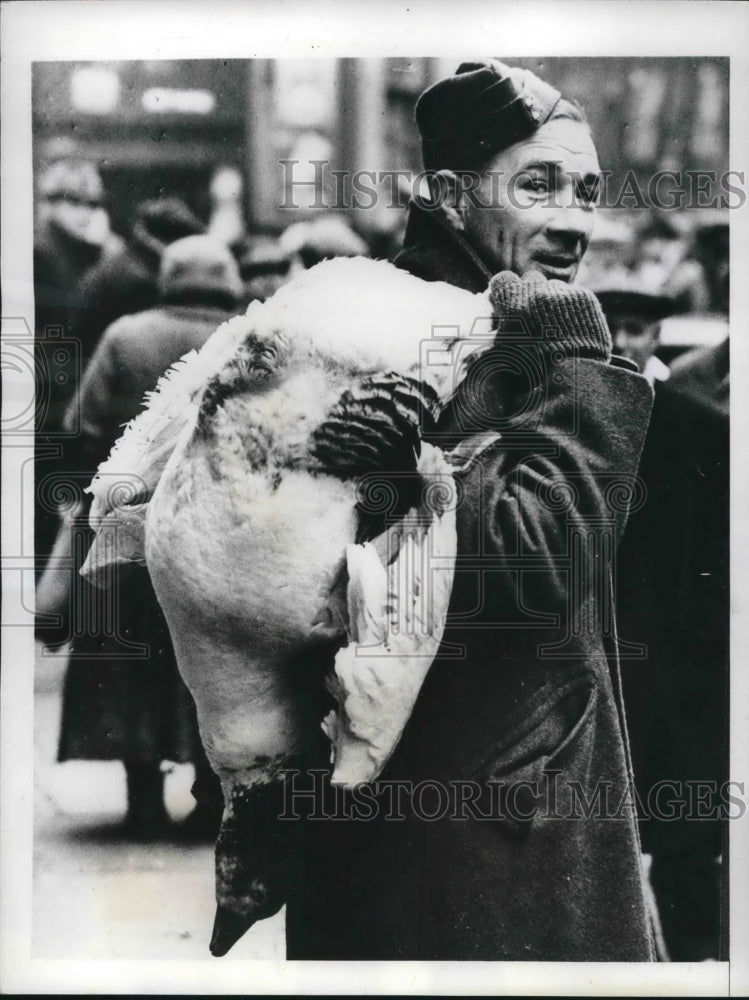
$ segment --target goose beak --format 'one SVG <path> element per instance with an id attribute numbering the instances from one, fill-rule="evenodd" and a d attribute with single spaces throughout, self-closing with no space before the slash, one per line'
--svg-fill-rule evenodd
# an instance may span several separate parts
<path id="1" fill-rule="evenodd" d="M 276 914 L 285 903 L 297 823 L 280 820 L 283 790 L 281 782 L 270 781 L 262 785 L 237 788 L 231 797 L 231 805 L 225 813 L 215 846 L 216 901 L 217 909 L 209 948 L 212 955 L 218 957 L 224 956 L 253 924 Z"/>
<path id="2" fill-rule="evenodd" d="M 232 947 L 255 922 L 256 918 L 252 916 L 248 917 L 242 917 L 225 907 L 218 905 L 216 911 L 212 934 L 209 948 L 212 956 L 217 957 L 222 957 L 227 954 Z"/>

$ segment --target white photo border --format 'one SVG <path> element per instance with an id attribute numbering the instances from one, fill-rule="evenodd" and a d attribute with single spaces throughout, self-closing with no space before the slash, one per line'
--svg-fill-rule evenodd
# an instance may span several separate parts
<path id="1" fill-rule="evenodd" d="M 274 0 L 270 2 L 126 0 L 3 3 L 2 17 L 2 276 L 4 336 L 21 317 L 33 331 L 31 116 L 31 63 L 38 60 L 95 60 L 280 57 L 455 56 L 509 53 L 514 56 L 728 56 L 731 105 L 730 169 L 749 172 L 749 130 L 744 109 L 749 86 L 749 7 L 741 3 L 682 0 L 527 0 L 522 5 L 512 0 L 382 0 L 342 4 L 329 0 Z M 731 963 L 642 965 L 554 963 L 343 963 L 200 961 L 40 961 L 32 957 L 32 843 L 33 627 L 2 628 L 1 887 L 0 987 L 4 993 L 245 994 L 393 993 L 439 995 L 745 995 L 749 990 L 749 817 L 731 822 Z M 732 412 L 732 671 L 731 675 L 732 779 L 747 782 L 747 733 L 749 729 L 749 675 L 742 657 L 749 648 L 749 576 L 741 567 L 749 547 L 749 526 L 740 514 L 746 509 L 749 409 L 738 386 L 749 365 L 749 346 L 744 332 L 749 322 L 749 281 L 734 280 L 731 285 L 733 407 Z M 32 497 L 19 497 L 21 449 L 4 442 L 2 464 L 3 622 L 19 601 L 15 555 L 33 550 L 30 524 L 20 540 L 19 506 L 31 509 Z M 734 275 L 749 274 L 749 205 L 731 215 L 731 265 Z M 12 374 L 5 391 L 22 392 Z"/>

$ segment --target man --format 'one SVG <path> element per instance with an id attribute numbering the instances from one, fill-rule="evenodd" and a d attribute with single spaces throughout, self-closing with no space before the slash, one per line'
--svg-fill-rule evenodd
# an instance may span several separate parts
<path id="1" fill-rule="evenodd" d="M 593 295 L 571 287 L 591 233 L 599 165 L 590 131 L 579 109 L 534 75 L 494 62 L 466 64 L 422 94 L 416 108 L 426 168 L 433 172 L 431 203 L 413 202 L 403 250 L 395 264 L 428 281 L 444 281 L 477 292 L 490 288 L 500 326 L 495 346 L 474 362 L 442 419 L 439 438 L 460 468 L 458 561 L 448 631 L 396 751 L 372 792 L 374 814 L 360 820 L 340 818 L 350 800 L 330 794 L 328 822 L 311 816 L 306 825 L 301 870 L 287 907 L 287 955 L 309 959 L 648 960 L 653 956 L 640 872 L 636 823 L 627 805 L 629 768 L 608 600 L 611 553 L 626 520 L 627 505 L 614 495 L 633 481 L 650 408 L 650 390 L 627 362 L 612 364 L 609 333 Z"/>
<path id="2" fill-rule="evenodd" d="M 42 336 L 47 327 L 62 328 L 66 337 L 77 335 L 77 322 L 81 305 L 81 288 L 84 277 L 99 259 L 109 232 L 108 218 L 104 205 L 104 190 L 99 173 L 94 163 L 79 159 L 62 159 L 52 163 L 41 176 L 39 186 L 40 199 L 38 228 L 35 234 L 34 255 L 35 323 L 38 336 Z M 65 405 L 76 388 L 74 380 L 70 378 L 56 385 L 53 378 L 50 388 L 58 392 L 62 409 L 56 418 L 58 427 Z"/>
<path id="3" fill-rule="evenodd" d="M 40 562 L 50 554 L 56 530 L 56 515 L 46 497 L 49 485 L 60 465 L 60 435 L 64 413 L 77 388 L 79 376 L 85 362 L 85 345 L 81 328 L 83 298 L 82 287 L 86 275 L 99 259 L 109 232 L 108 217 L 104 206 L 104 187 L 95 164 L 85 159 L 69 156 L 52 161 L 42 173 L 39 183 L 39 215 L 34 244 L 35 352 L 40 400 L 36 412 L 36 456 L 35 549 Z"/>
<path id="4" fill-rule="evenodd" d="M 656 354 L 660 339 L 661 321 L 674 312 L 675 305 L 670 296 L 652 291 L 639 277 L 621 277 L 591 285 L 602 306 L 609 328 L 616 353 L 632 361 L 654 389 L 659 387 L 669 378 L 669 369 Z M 659 395 L 656 389 L 656 400 Z"/>
<path id="5" fill-rule="evenodd" d="M 178 674 L 168 630 L 145 569 L 138 568 L 118 579 L 115 636 L 94 612 L 102 610 L 103 593 L 76 576 L 72 594 L 68 594 L 70 568 L 56 571 L 52 562 L 37 591 L 37 610 L 41 615 L 58 613 L 67 619 L 65 604 L 70 601 L 80 632 L 73 636 L 64 690 L 59 759 L 122 759 L 126 770 L 128 805 L 124 831 L 140 840 L 153 840 L 165 834 L 169 822 L 163 799 L 162 759 L 196 764 L 196 795 L 202 801 L 188 819 L 187 833 L 215 835 L 221 813 L 218 783 L 209 766 L 200 742 L 192 699 Z M 208 236 L 192 236 L 172 242 L 164 251 L 159 270 L 159 304 L 151 309 L 118 318 L 103 334 L 66 418 L 70 429 L 81 428 L 77 441 L 82 480 L 87 482 L 119 436 L 123 425 L 141 410 L 144 398 L 168 369 L 189 351 L 199 349 L 218 326 L 237 312 L 243 289 L 237 265 L 229 249 Z M 66 637 L 41 627 L 37 635 L 50 644 L 62 642 Z M 72 525 L 62 525 L 60 544 L 70 544 Z"/>
<path id="6" fill-rule="evenodd" d="M 124 424 L 140 410 L 146 393 L 154 388 L 159 377 L 188 351 L 200 348 L 217 326 L 238 312 L 243 290 L 237 264 L 229 249 L 211 237 L 190 235 L 164 246 L 157 271 L 155 295 L 157 300 L 152 307 L 119 317 L 104 332 L 83 379 L 77 413 L 71 410 L 65 418 L 72 429 L 76 418 L 81 425 L 81 447 L 88 458 L 96 464 L 104 459 Z"/>
<path id="7" fill-rule="evenodd" d="M 163 252 L 173 241 L 205 233 L 205 226 L 180 198 L 164 197 L 143 202 L 138 205 L 128 238 L 113 253 L 105 255 L 87 275 L 82 287 L 84 313 L 82 318 L 85 353 L 85 361 L 89 359 L 103 332 L 120 316 L 138 313 L 156 306 L 159 301 L 159 269 Z"/>
<path id="8" fill-rule="evenodd" d="M 262 235 L 248 238 L 237 255 L 240 272 L 244 286 L 243 306 L 256 301 L 265 302 L 284 284 L 291 280 L 304 269 L 300 259 L 296 252 L 286 250 L 279 239 Z"/>
<path id="9" fill-rule="evenodd" d="M 675 309 L 671 297 L 650 292 L 636 282 L 610 284 L 597 290 L 617 351 L 634 361 L 655 388 L 654 404 L 639 471 L 644 488 L 640 507 L 632 513 L 618 557 L 617 604 L 621 640 L 645 645 L 641 656 L 623 658 L 624 695 L 631 734 L 636 786 L 643 813 L 643 848 L 652 855 L 651 879 L 657 898 L 669 957 L 680 962 L 720 958 L 722 826 L 714 789 L 727 779 L 728 634 L 729 447 L 727 410 L 682 390 L 678 370 L 685 361 L 676 361 L 676 378 L 656 355 L 662 319 Z M 689 800 L 689 788 L 703 781 L 703 798 L 696 816 Z M 683 799 L 684 810 L 676 809 L 667 797 Z M 658 785 L 665 782 L 669 793 L 657 795 Z"/>

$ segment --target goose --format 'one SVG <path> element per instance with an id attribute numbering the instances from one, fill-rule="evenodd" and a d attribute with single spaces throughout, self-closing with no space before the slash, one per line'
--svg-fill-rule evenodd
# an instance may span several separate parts
<path id="1" fill-rule="evenodd" d="M 296 826 L 276 822 L 288 772 L 305 766 L 306 747 L 322 731 L 330 742 L 333 784 L 350 788 L 377 778 L 395 748 L 441 641 L 452 585 L 456 550 L 455 487 L 451 462 L 428 438 L 469 354 L 486 345 L 494 326 L 490 298 L 437 282 L 426 282 L 383 261 L 349 258 L 324 261 L 219 328 L 206 343 L 165 374 L 140 415 L 130 423 L 93 480 L 90 522 L 96 536 L 81 573 L 102 586 L 115 565 L 145 563 L 168 623 L 180 671 L 195 700 L 205 753 L 221 781 L 225 808 L 215 854 L 217 908 L 210 951 L 223 956 L 255 921 L 273 915 L 284 905 Z M 330 648 L 336 653 L 323 685 L 333 706 L 325 715 L 313 693 L 315 653 Z"/>

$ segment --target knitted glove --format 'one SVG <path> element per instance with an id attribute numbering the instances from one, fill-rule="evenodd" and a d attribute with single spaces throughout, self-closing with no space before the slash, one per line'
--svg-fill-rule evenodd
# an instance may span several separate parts
<path id="1" fill-rule="evenodd" d="M 521 320 L 524 329 L 539 345 L 550 350 L 557 348 L 572 348 L 577 357 L 605 361 L 609 361 L 612 350 L 612 340 L 600 305 L 594 294 L 586 289 L 553 279 L 548 279 L 534 270 L 522 278 L 511 272 L 505 271 L 494 276 L 490 281 L 489 294 L 499 325 L 497 343 L 501 342 L 503 328 L 508 327 L 508 321 Z M 512 326 L 517 331 L 517 322 Z"/>
<path id="2" fill-rule="evenodd" d="M 543 415 L 543 404 L 561 377 L 554 372 L 555 365 L 566 358 L 590 359 L 607 362 L 611 355 L 611 337 L 598 300 L 591 292 L 556 280 L 548 280 L 538 272 L 532 272 L 522 278 L 511 272 L 501 272 L 490 279 L 489 294 L 498 327 L 493 346 L 468 358 L 465 376 L 439 423 L 438 431 L 444 437 L 454 434 L 457 439 L 468 434 L 487 431 L 507 433 L 512 430 L 526 431 L 534 428 Z"/>

